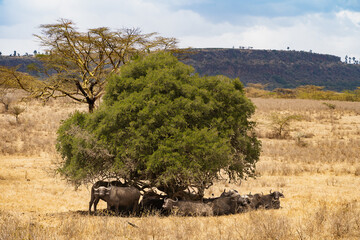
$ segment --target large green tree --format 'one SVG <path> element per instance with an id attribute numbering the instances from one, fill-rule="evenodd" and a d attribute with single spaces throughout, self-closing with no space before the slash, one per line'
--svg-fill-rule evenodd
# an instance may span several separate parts
<path id="1" fill-rule="evenodd" d="M 254 112 L 254 106 L 250 100 L 245 97 L 242 83 L 237 79 L 230 79 L 224 76 L 200 77 L 195 73 L 193 68 L 180 62 L 170 53 L 160 52 L 139 59 L 123 67 L 119 75 L 114 75 L 109 79 L 103 103 L 93 114 L 76 112 L 60 126 L 58 133 L 57 148 L 64 158 L 59 171 L 69 180 L 79 184 L 101 178 L 116 177 L 136 185 L 146 184 L 164 191 L 170 196 L 175 196 L 189 188 L 196 189 L 199 195 L 203 195 L 205 189 L 212 185 L 213 181 L 226 176 L 232 181 L 254 175 L 255 165 L 260 155 L 260 143 L 253 132 L 254 122 L 248 120 Z"/>

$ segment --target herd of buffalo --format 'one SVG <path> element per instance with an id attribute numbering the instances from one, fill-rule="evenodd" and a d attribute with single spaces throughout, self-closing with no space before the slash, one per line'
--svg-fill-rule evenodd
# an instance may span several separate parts
<path id="1" fill-rule="evenodd" d="M 96 213 L 96 208 L 100 199 L 104 200 L 107 204 L 107 211 L 113 211 L 117 214 L 138 215 L 156 213 L 162 215 L 166 215 L 173 214 L 183 216 L 213 216 L 226 215 L 240 213 L 259 208 L 268 209 L 280 209 L 280 198 L 284 198 L 283 192 L 275 191 L 265 195 L 261 193 L 253 194 L 241 195 L 235 190 L 224 191 L 219 197 L 205 198 L 199 200 L 171 199 L 151 191 L 141 194 L 137 188 L 130 186 L 124 186 L 121 182 L 115 181 L 110 182 L 104 181 L 98 181 L 91 187 L 91 199 L 89 203 L 89 214 L 91 214 L 92 205 L 94 205 L 94 213 Z M 140 202 L 141 195 L 142 197 Z"/>

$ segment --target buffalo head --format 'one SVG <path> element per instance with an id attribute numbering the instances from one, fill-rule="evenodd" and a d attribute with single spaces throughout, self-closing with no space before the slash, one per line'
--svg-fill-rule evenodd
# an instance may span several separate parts
<path id="1" fill-rule="evenodd" d="M 273 198 L 275 200 L 279 200 L 279 198 L 285 198 L 282 192 L 277 191 L 273 192 L 270 190 L 270 194 Z"/>
<path id="2" fill-rule="evenodd" d="M 111 187 L 107 187 L 101 186 L 98 188 L 94 188 L 94 194 L 99 196 L 100 197 L 105 197 L 106 195 L 110 195 L 110 193 Z"/>
<path id="3" fill-rule="evenodd" d="M 174 200 L 169 198 L 165 198 L 164 201 L 164 203 L 162 207 L 167 210 L 171 210 L 173 207 L 174 203 L 178 202 L 178 199 Z"/>

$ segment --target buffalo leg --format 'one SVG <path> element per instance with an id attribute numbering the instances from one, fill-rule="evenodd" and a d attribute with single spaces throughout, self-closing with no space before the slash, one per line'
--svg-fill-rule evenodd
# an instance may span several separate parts
<path id="1" fill-rule="evenodd" d="M 99 198 L 95 198 L 94 203 L 94 213 L 96 213 L 96 208 L 98 203 L 100 199 Z"/>
<path id="2" fill-rule="evenodd" d="M 115 211 L 116 215 L 120 215 L 119 206 L 120 205 L 115 205 Z"/>
<path id="3" fill-rule="evenodd" d="M 139 206 L 138 202 L 135 202 L 132 210 L 132 214 L 136 216 L 140 215 L 139 214 Z"/>
<path id="4" fill-rule="evenodd" d="M 91 214 L 91 209 L 93 202 L 94 204 L 94 199 L 92 196 L 91 199 L 89 203 L 89 214 Z"/>

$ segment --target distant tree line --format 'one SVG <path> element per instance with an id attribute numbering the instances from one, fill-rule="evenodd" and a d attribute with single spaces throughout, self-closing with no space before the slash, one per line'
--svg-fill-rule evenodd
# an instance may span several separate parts
<path id="1" fill-rule="evenodd" d="M 337 92 L 328 90 L 325 90 L 323 86 L 308 85 L 300 86 L 294 89 L 284 88 L 277 88 L 271 91 L 265 89 L 267 84 L 255 83 L 249 83 L 245 89 L 247 97 L 272 98 L 279 98 L 302 99 L 329 100 L 347 101 L 360 102 L 360 87 L 358 87 L 354 90 L 345 90 L 341 92 Z"/>
<path id="2" fill-rule="evenodd" d="M 34 49 L 33 54 L 29 54 L 28 52 L 24 52 L 26 53 L 22 55 L 20 53 L 15 50 L 14 50 L 13 54 L 8 55 L 11 57 L 29 56 L 37 56 L 35 55 L 40 54 L 36 49 L 35 51 Z M 0 56 L 3 56 L 1 50 L 0 52 Z"/>
<path id="3" fill-rule="evenodd" d="M 356 60 L 356 57 L 351 57 L 347 55 L 345 57 L 345 63 L 350 64 L 359 64 L 360 62 L 357 58 Z"/>

